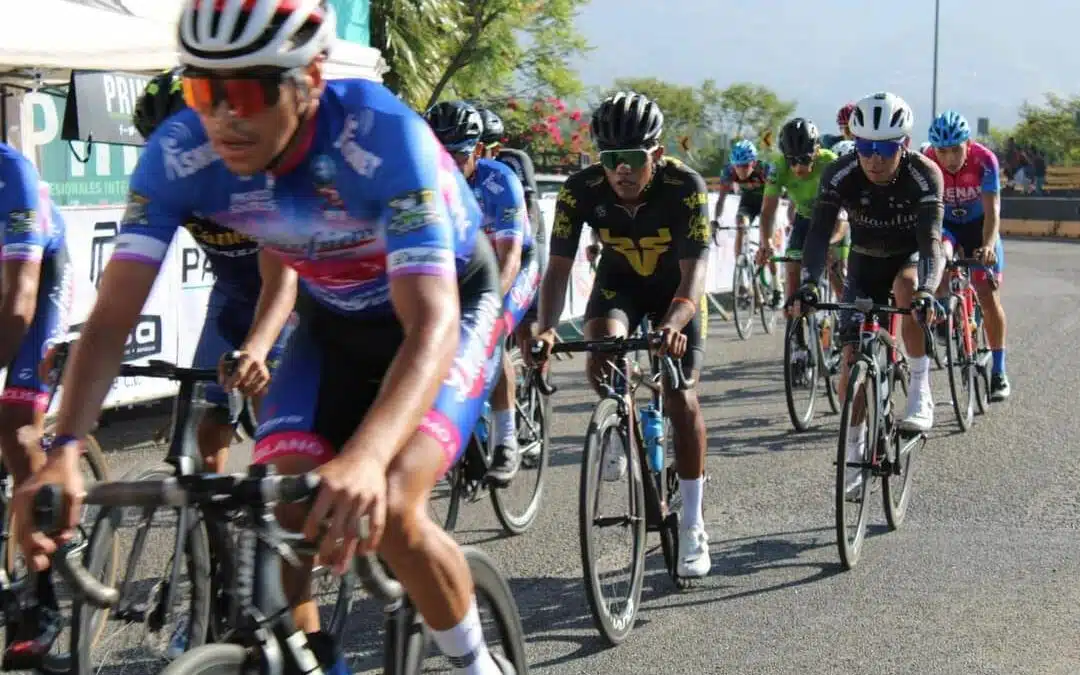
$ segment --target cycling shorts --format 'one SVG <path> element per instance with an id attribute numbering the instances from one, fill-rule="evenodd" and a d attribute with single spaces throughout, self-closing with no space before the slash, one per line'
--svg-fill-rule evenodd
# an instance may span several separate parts
<path id="1" fill-rule="evenodd" d="M 958 257 L 960 248 L 966 256 L 971 256 L 975 250 L 982 247 L 984 218 L 979 219 L 969 223 L 963 223 L 944 221 L 943 226 L 943 240 L 951 243 Z M 992 268 L 999 284 L 1003 280 L 1004 258 L 1003 244 L 999 236 L 995 247 L 996 261 Z M 987 277 L 985 270 L 977 269 L 972 271 L 972 280 L 976 282 L 984 282 Z"/>
<path id="2" fill-rule="evenodd" d="M 875 304 L 888 304 L 895 279 L 907 268 L 917 266 L 919 259 L 919 253 L 886 257 L 867 256 L 856 251 L 850 254 L 842 301 L 849 304 L 859 298 L 871 298 Z M 839 318 L 839 333 L 842 344 L 858 343 L 863 316 L 855 311 L 842 311 Z"/>
<path id="3" fill-rule="evenodd" d="M 298 324 L 290 339 L 262 407 L 252 462 L 271 464 L 282 456 L 305 455 L 321 464 L 329 461 L 355 432 L 380 391 L 384 377 L 405 337 L 397 317 L 349 317 L 330 310 L 301 290 L 297 300 Z M 443 473 L 455 463 L 471 436 L 501 367 L 503 337 L 505 333 L 496 259 L 487 238 L 478 236 L 473 262 L 458 283 L 461 311 L 459 344 L 454 360 L 430 410 L 425 414 L 417 430 L 439 441 L 444 453 Z"/>
<path id="4" fill-rule="evenodd" d="M 785 256 L 801 259 L 803 246 L 811 223 L 810 219 L 797 213 L 791 225 L 791 230 L 785 251 Z"/>
<path id="5" fill-rule="evenodd" d="M 219 284 L 215 283 L 210 293 L 206 315 L 193 360 L 193 368 L 216 368 L 223 355 L 239 348 L 247 336 L 253 322 L 255 313 L 255 302 L 250 300 L 242 301 L 235 299 L 235 291 L 224 292 Z M 272 373 L 278 364 L 289 336 L 295 325 L 295 317 L 284 328 L 267 357 L 267 365 Z M 204 391 L 204 400 L 215 408 L 228 408 L 228 397 L 217 382 L 207 382 Z"/>
<path id="6" fill-rule="evenodd" d="M 508 333 L 513 331 L 527 316 L 530 320 L 535 320 L 535 310 L 540 280 L 540 266 L 536 245 L 521 253 L 521 268 L 510 289 L 504 298 L 504 321 Z"/>
<path id="7" fill-rule="evenodd" d="M 763 193 L 759 193 L 745 194 L 741 195 L 737 212 L 737 217 L 744 217 L 748 224 L 753 224 L 754 220 L 759 217 L 762 209 L 763 201 Z"/>
<path id="8" fill-rule="evenodd" d="M 647 317 L 655 324 L 666 315 L 674 296 L 674 292 L 668 293 L 658 292 L 650 279 L 630 280 L 623 278 L 603 279 L 597 276 L 584 315 L 586 322 L 599 318 L 615 320 L 630 333 Z M 687 350 L 681 361 L 684 374 L 693 377 L 694 372 L 700 370 L 704 362 L 708 320 L 708 305 L 704 293 L 699 300 L 698 310 L 682 332 L 687 338 Z"/>
<path id="9" fill-rule="evenodd" d="M 73 288 L 73 272 L 66 250 L 62 247 L 55 255 L 43 259 L 41 263 L 35 314 L 12 362 L 8 365 L 5 386 L 0 398 L 0 403 L 7 405 L 33 406 L 35 410 L 44 413 L 50 405 L 50 387 L 48 382 L 41 379 L 38 371 L 41 360 L 53 343 L 64 338 L 67 332 Z"/>

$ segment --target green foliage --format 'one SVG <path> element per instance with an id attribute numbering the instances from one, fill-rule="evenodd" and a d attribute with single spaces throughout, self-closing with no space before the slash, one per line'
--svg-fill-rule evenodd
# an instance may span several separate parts
<path id="1" fill-rule="evenodd" d="M 1004 150 L 1010 137 L 1021 147 L 1033 147 L 1045 153 L 1049 164 L 1073 166 L 1080 165 L 1080 126 L 1077 119 L 1080 114 L 1080 96 L 1065 97 L 1049 92 L 1045 97 L 1045 103 L 1041 105 L 1025 103 L 1020 107 L 1020 121 L 1013 129 L 991 129 L 990 141 L 995 150 Z"/>

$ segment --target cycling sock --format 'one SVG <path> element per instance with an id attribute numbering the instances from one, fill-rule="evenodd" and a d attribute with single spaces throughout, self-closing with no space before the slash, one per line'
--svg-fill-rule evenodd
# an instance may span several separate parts
<path id="1" fill-rule="evenodd" d="M 683 502 L 681 517 L 683 521 L 682 526 L 688 528 L 697 525 L 704 525 L 702 508 L 703 498 L 703 489 L 704 477 L 699 477 L 695 479 L 680 479 L 680 491 Z"/>
<path id="2" fill-rule="evenodd" d="M 514 414 L 513 408 L 507 410 L 493 411 L 493 437 L 495 445 L 516 446 L 516 432 Z"/>
<path id="3" fill-rule="evenodd" d="M 853 425 L 849 427 L 849 434 L 847 440 L 847 456 L 849 460 L 852 460 L 861 458 L 866 439 L 866 420 L 857 425 Z"/>
<path id="4" fill-rule="evenodd" d="M 487 651 L 475 597 L 473 597 L 465 617 L 456 627 L 443 631 L 432 631 L 433 637 L 441 652 L 448 658 L 455 672 L 470 675 L 493 673 L 499 673 L 498 667 Z"/>
<path id="5" fill-rule="evenodd" d="M 992 350 L 992 357 L 993 361 L 992 366 L 992 374 L 996 375 L 1005 373 L 1005 348 Z"/>
<path id="6" fill-rule="evenodd" d="M 930 360 L 926 355 L 919 357 L 911 357 L 909 360 L 912 385 L 913 389 L 918 388 L 925 384 L 928 385 Z"/>

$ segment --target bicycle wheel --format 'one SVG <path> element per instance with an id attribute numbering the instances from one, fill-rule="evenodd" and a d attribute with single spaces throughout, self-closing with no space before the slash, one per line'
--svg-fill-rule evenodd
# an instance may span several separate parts
<path id="1" fill-rule="evenodd" d="M 733 296 L 733 316 L 737 333 L 741 339 L 746 340 L 751 336 L 754 323 L 755 283 L 753 266 L 745 255 L 740 255 L 734 267 L 732 292 Z"/>
<path id="2" fill-rule="evenodd" d="M 8 538 L 5 544 L 4 562 L 9 579 L 17 582 L 24 577 L 28 578 L 28 570 L 17 545 L 18 537 L 17 525 L 10 507 L 5 511 L 6 522 L 5 526 Z M 92 435 L 88 435 L 84 441 L 81 462 L 81 469 L 87 484 L 108 480 L 108 472 L 104 455 L 98 442 Z M 42 669 L 47 672 L 60 674 L 69 672 L 72 662 L 71 654 L 73 635 L 70 625 L 65 628 L 53 643 L 53 649 L 43 658 Z M 53 582 L 61 615 L 67 615 L 75 599 L 58 575 L 53 575 Z M 95 507 L 84 507 L 83 522 L 96 516 L 99 509 Z M 54 422 L 48 422 L 44 434 L 50 437 L 54 432 Z M 108 564 L 115 565 L 115 550 Z"/>
<path id="3" fill-rule="evenodd" d="M 772 334 L 775 328 L 776 321 L 780 311 L 772 306 L 772 289 L 781 288 L 783 283 L 782 274 L 772 275 L 767 265 L 758 269 L 755 279 L 757 289 L 758 309 L 762 325 L 766 334 Z"/>
<path id="4" fill-rule="evenodd" d="M 860 359 L 851 368 L 841 418 L 836 460 L 835 509 L 837 540 L 839 556 L 844 567 L 849 570 L 857 564 L 865 537 L 869 516 L 869 495 L 873 478 L 871 464 L 878 433 L 876 415 L 876 385 L 870 376 L 866 361 Z M 851 492 L 847 492 L 847 449 L 855 407 L 859 402 L 863 405 L 865 424 L 865 446 L 862 460 L 861 485 Z"/>
<path id="5" fill-rule="evenodd" d="M 161 675 L 241 675 L 246 672 L 247 658 L 247 650 L 243 645 L 229 644 L 209 644 L 188 651 L 180 656 L 161 671 Z"/>
<path id="6" fill-rule="evenodd" d="M 586 595 L 596 628 L 611 645 L 619 644 L 627 637 L 635 622 L 643 583 L 646 541 L 646 525 L 642 468 L 620 411 L 621 402 L 614 398 L 606 398 L 597 403 L 588 427 L 582 461 L 579 512 L 579 534 Z M 598 566 L 610 556 L 602 556 L 593 535 L 593 528 L 598 525 L 607 529 L 618 526 L 631 538 L 629 568 L 626 575 L 625 594 L 613 600 L 605 596 L 602 584 L 617 573 L 602 574 Z M 601 488 L 611 483 L 604 480 L 604 454 L 612 441 L 621 441 L 627 464 L 626 476 L 629 480 L 629 494 L 615 499 L 614 503 L 630 510 L 626 515 L 602 517 L 598 514 Z"/>
<path id="7" fill-rule="evenodd" d="M 819 369 L 824 385 L 827 400 L 834 415 L 840 413 L 840 405 L 838 393 L 839 379 L 838 366 L 841 356 L 837 334 L 838 318 L 835 312 L 827 311 L 818 311 L 817 316 L 817 350 Z M 825 303 L 833 302 L 831 285 L 825 283 L 822 298 Z"/>
<path id="8" fill-rule="evenodd" d="M 987 342 L 983 323 L 979 321 L 974 332 L 975 356 L 975 374 L 974 372 L 977 411 L 980 415 L 986 413 L 990 406 L 989 397 L 991 364 L 992 356 Z M 977 309 L 976 314 L 981 313 L 981 309 Z"/>
<path id="9" fill-rule="evenodd" d="M 175 551 L 176 530 L 181 510 L 172 508 L 148 509 L 109 507 L 98 512 L 84 557 L 84 565 L 98 580 L 116 574 L 110 560 L 126 561 L 122 579 L 126 584 L 119 604 L 128 609 L 125 615 L 117 616 L 117 610 L 102 610 L 76 599 L 73 604 L 72 620 L 73 630 L 73 673 L 84 675 L 110 669 L 108 660 L 97 663 L 95 656 L 107 659 L 111 655 L 151 672 L 159 671 L 180 652 L 203 645 L 209 634 L 212 599 L 211 565 L 208 539 L 201 512 L 196 509 L 188 509 L 184 551 Z M 164 608 L 161 603 L 168 586 L 172 561 L 178 553 L 184 556 L 180 568 L 180 588 L 176 589 L 177 606 Z M 135 469 L 121 479 L 127 481 L 163 480 L 175 476 L 173 467 L 161 466 L 148 469 Z M 111 622 L 120 624 L 119 630 L 104 640 L 109 647 L 102 656 L 91 652 Z M 116 550 L 121 544 L 141 547 L 140 554 L 117 555 Z M 137 529 L 133 536 L 121 533 L 120 528 L 134 520 Z M 140 557 L 150 564 L 152 571 L 140 573 L 135 569 Z M 164 609 L 169 609 L 173 625 L 163 625 Z M 125 512 L 134 512 L 135 518 L 125 518 Z M 185 607 L 184 595 L 191 595 Z"/>
<path id="10" fill-rule="evenodd" d="M 965 351 L 965 331 L 969 330 L 969 323 L 963 305 L 956 296 L 951 295 L 947 311 L 947 326 L 946 357 L 949 383 L 954 412 L 960 429 L 965 432 L 969 430 L 973 421 L 975 402 L 975 370 L 972 356 Z"/>
<path id="11" fill-rule="evenodd" d="M 508 533 L 515 535 L 522 534 L 530 528 L 539 514 L 543 496 L 544 478 L 549 460 L 549 432 L 551 405 L 550 398 L 542 395 L 535 383 L 531 369 L 527 367 L 519 349 L 515 347 L 510 354 L 517 380 L 516 389 L 515 415 L 517 423 L 518 444 L 521 452 L 521 464 L 518 473 L 508 486 L 501 488 L 491 487 L 491 493 L 493 505 L 497 518 Z"/>
<path id="12" fill-rule="evenodd" d="M 882 497 L 887 522 L 890 529 L 897 530 L 903 522 L 910 501 L 915 457 L 920 441 L 900 433 L 897 425 L 896 404 L 896 392 L 898 388 L 906 397 L 909 391 L 909 374 L 905 363 L 901 362 L 892 369 L 890 386 L 891 390 L 891 402 L 887 414 L 890 419 L 886 426 L 892 430 L 886 452 L 891 453 L 890 461 L 899 466 L 899 472 L 889 472 L 883 479 Z"/>
<path id="13" fill-rule="evenodd" d="M 800 432 L 807 430 L 813 417 L 819 378 L 817 377 L 818 365 L 816 342 L 816 324 L 809 315 L 789 319 L 785 333 L 784 366 L 785 394 L 790 418 L 795 429 Z M 797 400 L 798 392 L 806 392 L 807 400 L 802 404 Z"/>

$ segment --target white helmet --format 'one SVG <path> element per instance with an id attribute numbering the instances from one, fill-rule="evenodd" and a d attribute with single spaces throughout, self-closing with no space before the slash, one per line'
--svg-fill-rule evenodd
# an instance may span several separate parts
<path id="1" fill-rule="evenodd" d="M 857 103 L 849 122 L 849 130 L 857 138 L 874 141 L 881 140 L 895 140 L 911 135 L 914 120 L 912 111 L 904 100 L 894 94 L 886 92 L 881 92 L 864 97 Z"/>
<path id="2" fill-rule="evenodd" d="M 179 47 L 181 64 L 206 69 L 239 69 L 257 67 L 289 69 L 308 65 L 319 55 L 329 51 L 335 38 L 336 16 L 327 0 L 186 0 L 179 22 Z"/>
<path id="3" fill-rule="evenodd" d="M 929 141 L 927 141 L 920 144 L 919 149 L 920 153 L 925 155 L 932 145 Z"/>

